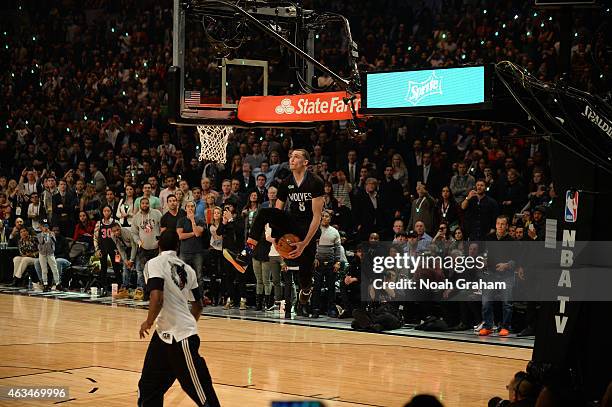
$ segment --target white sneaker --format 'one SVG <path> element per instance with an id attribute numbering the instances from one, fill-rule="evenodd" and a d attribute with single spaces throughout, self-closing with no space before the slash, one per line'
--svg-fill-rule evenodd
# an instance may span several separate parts
<path id="1" fill-rule="evenodd" d="M 474 332 L 478 332 L 482 329 L 484 325 L 484 321 L 482 322 L 478 325 L 477 324 L 474 328 Z"/>
<path id="2" fill-rule="evenodd" d="M 39 283 L 33 283 L 32 286 L 33 290 L 39 292 L 43 291 L 43 286 Z"/>
<path id="3" fill-rule="evenodd" d="M 56 284 L 55 286 L 54 284 L 51 288 L 51 290 L 55 291 L 57 288 Z"/>

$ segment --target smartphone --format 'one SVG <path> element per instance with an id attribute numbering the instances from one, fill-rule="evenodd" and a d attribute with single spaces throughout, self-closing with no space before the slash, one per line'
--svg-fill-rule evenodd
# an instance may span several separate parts
<path id="1" fill-rule="evenodd" d="M 533 231 L 535 228 L 533 224 L 529 224 L 528 229 L 531 231 Z"/>

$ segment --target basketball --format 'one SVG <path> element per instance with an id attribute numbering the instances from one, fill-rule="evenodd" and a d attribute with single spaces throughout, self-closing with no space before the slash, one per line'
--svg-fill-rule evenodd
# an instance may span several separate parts
<path id="1" fill-rule="evenodd" d="M 279 238 L 278 238 L 275 244 L 275 247 L 277 251 L 282 258 L 288 258 L 288 254 L 294 250 L 292 244 L 301 241 L 299 237 L 293 234 L 286 234 Z"/>

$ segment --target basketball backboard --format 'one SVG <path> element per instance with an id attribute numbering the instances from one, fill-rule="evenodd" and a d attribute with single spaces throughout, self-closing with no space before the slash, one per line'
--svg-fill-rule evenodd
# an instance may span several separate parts
<path id="1" fill-rule="evenodd" d="M 221 0 L 174 0 L 173 65 L 169 72 L 169 114 L 171 123 L 186 125 L 216 124 L 237 127 L 313 127 L 312 123 L 285 123 L 281 126 L 241 122 L 237 115 L 237 105 L 243 96 L 292 95 L 346 88 L 349 81 L 334 72 L 358 78 L 354 62 L 356 45 L 351 40 L 347 21 L 340 16 L 331 17 L 325 13 L 317 14 L 294 3 L 242 0 L 232 3 Z M 350 44 L 350 48 L 342 52 L 334 60 L 334 71 L 319 62 L 320 57 L 316 50 L 323 45 L 329 47 L 331 42 L 332 48 L 341 51 L 343 44 Z M 348 42 L 345 35 L 338 35 L 344 30 L 348 35 Z M 325 40 L 326 44 L 316 44 L 321 40 Z M 345 25 L 337 25 L 338 20 Z"/>

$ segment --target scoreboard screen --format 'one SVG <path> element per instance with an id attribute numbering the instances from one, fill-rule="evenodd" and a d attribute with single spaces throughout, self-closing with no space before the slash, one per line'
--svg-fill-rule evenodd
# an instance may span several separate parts
<path id="1" fill-rule="evenodd" d="M 490 72 L 487 66 L 472 66 L 468 67 L 433 69 L 387 72 L 366 72 L 362 92 L 362 108 L 360 112 L 369 115 L 400 114 L 469 110 L 486 108 L 491 99 Z"/>

